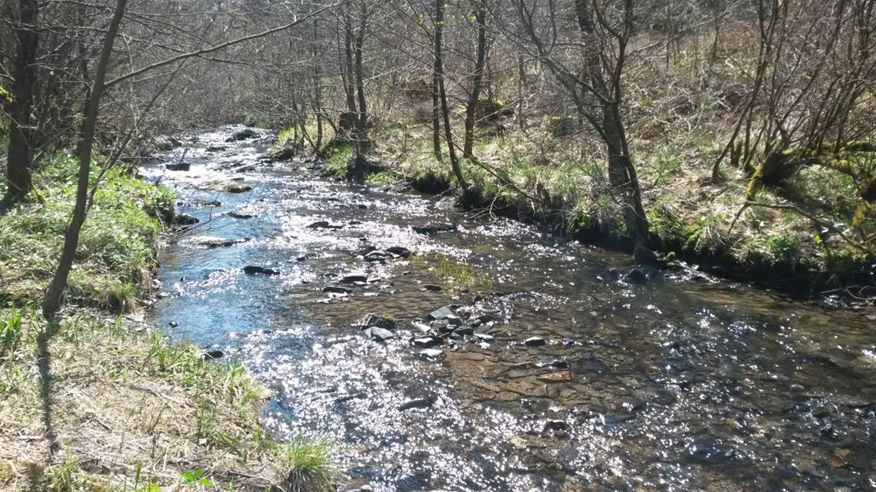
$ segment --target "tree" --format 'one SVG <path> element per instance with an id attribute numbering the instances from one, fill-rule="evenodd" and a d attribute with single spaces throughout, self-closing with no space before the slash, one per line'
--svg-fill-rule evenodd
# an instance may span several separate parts
<path id="1" fill-rule="evenodd" d="M 32 117 L 33 103 L 33 92 L 35 87 L 37 68 L 36 64 L 39 39 L 36 27 L 39 10 L 38 0 L 19 0 L 19 20 L 14 29 L 18 45 L 13 70 L 14 79 L 12 85 L 10 111 L 10 126 L 6 173 L 6 194 L 0 206 L 0 211 L 16 203 L 28 195 L 32 186 L 32 167 L 34 134 Z"/>
<path id="2" fill-rule="evenodd" d="M 467 102 L 463 151 L 463 158 L 473 158 L 474 127 L 477 115 L 482 81 L 488 52 L 486 29 L 487 15 L 487 0 L 474 0 L 474 14 L 477 30 L 476 59 L 472 75 L 471 85 Z"/>
<path id="3" fill-rule="evenodd" d="M 623 78 L 629 42 L 633 34 L 633 20 L 635 15 L 632 0 L 575 0 L 571 10 L 559 10 L 553 1 L 512 0 L 524 36 L 516 39 L 525 45 L 532 55 L 546 66 L 569 95 L 580 118 L 587 122 L 605 144 L 610 185 L 623 204 L 625 221 L 638 249 L 646 248 L 650 240 L 648 223 L 642 202 L 637 173 L 633 164 L 623 119 L 624 88 Z M 510 35 L 515 36 L 516 26 L 505 29 Z M 575 28 L 567 24 L 563 19 L 574 19 Z"/>

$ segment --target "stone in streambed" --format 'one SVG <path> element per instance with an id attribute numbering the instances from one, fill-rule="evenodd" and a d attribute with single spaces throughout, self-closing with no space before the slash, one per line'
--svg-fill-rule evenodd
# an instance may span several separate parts
<path id="1" fill-rule="evenodd" d="M 246 128 L 232 134 L 226 141 L 227 142 L 241 141 L 254 138 L 258 136 L 258 133 L 254 130 L 250 128 Z"/>
<path id="2" fill-rule="evenodd" d="M 184 214 L 178 214 L 173 217 L 173 225 L 179 225 L 183 226 L 188 225 L 192 225 L 196 224 L 200 222 L 197 218 L 190 215 Z"/>
<path id="3" fill-rule="evenodd" d="M 221 350 L 208 350 L 203 353 L 203 359 L 206 360 L 213 360 L 221 358 L 225 355 L 224 354 Z"/>
<path id="4" fill-rule="evenodd" d="M 385 251 L 393 255 L 403 258 L 408 258 L 413 253 L 409 249 L 399 246 L 394 246 L 385 249 Z"/>
<path id="5" fill-rule="evenodd" d="M 258 275 L 273 276 L 281 274 L 276 270 L 264 267 L 258 266 L 245 266 L 242 271 L 247 275 L 251 275 L 255 276 Z"/>
<path id="6" fill-rule="evenodd" d="M 180 162 L 181 163 L 169 164 L 165 164 L 165 169 L 169 171 L 190 171 L 190 163 Z"/>
<path id="7" fill-rule="evenodd" d="M 395 331 L 399 328 L 398 324 L 394 319 L 372 313 L 368 313 L 353 324 L 360 329 L 366 329 L 372 327 L 378 327 L 383 329 Z"/>
<path id="8" fill-rule="evenodd" d="M 243 183 L 235 182 L 231 182 L 233 183 L 228 183 L 223 186 L 222 190 L 229 193 L 243 193 L 248 192 L 252 190 L 251 186 Z"/>
<path id="9" fill-rule="evenodd" d="M 524 345 L 532 347 L 538 347 L 546 345 L 546 340 L 541 337 L 534 336 L 526 339 L 523 342 Z"/>
<path id="10" fill-rule="evenodd" d="M 338 286 L 327 286 L 322 289 L 323 293 L 346 294 L 350 294 L 353 292 L 352 289 L 347 288 Z"/>
<path id="11" fill-rule="evenodd" d="M 438 292 L 442 291 L 443 290 L 442 286 L 434 284 L 427 284 L 423 287 L 425 291 Z"/>
<path id="12" fill-rule="evenodd" d="M 429 396 L 421 398 L 417 398 L 409 400 L 404 403 L 397 408 L 401 411 L 412 409 L 425 409 L 431 407 L 437 400 L 437 396 L 433 395 L 429 395 Z"/>
<path id="13" fill-rule="evenodd" d="M 342 276 L 338 281 L 339 283 L 344 284 L 365 283 L 368 281 L 368 277 L 366 275 L 358 273 L 352 273 Z"/>
<path id="14" fill-rule="evenodd" d="M 439 349 L 431 348 L 418 351 L 417 354 L 422 357 L 429 359 L 435 359 L 443 355 L 443 351 Z"/>
<path id="15" fill-rule="evenodd" d="M 422 337 L 413 339 L 413 344 L 417 347 L 424 348 L 429 349 L 427 348 L 432 348 L 436 346 L 441 344 L 441 339 L 434 337 Z"/>
<path id="16" fill-rule="evenodd" d="M 447 232 L 454 231 L 458 228 L 455 225 L 447 223 L 434 223 L 421 226 L 413 226 L 412 229 L 416 232 L 420 234 L 434 234 L 440 232 Z"/>
<path id="17" fill-rule="evenodd" d="M 389 330 L 375 326 L 373 326 L 363 331 L 363 334 L 374 340 L 381 342 L 384 342 L 396 337 L 395 333 Z"/>

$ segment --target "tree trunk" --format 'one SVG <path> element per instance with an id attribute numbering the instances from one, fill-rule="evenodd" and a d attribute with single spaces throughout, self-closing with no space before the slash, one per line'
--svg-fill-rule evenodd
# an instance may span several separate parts
<path id="1" fill-rule="evenodd" d="M 7 188 L 5 197 L 0 205 L 0 210 L 12 205 L 26 197 L 32 187 L 32 147 L 34 135 L 32 128 L 31 115 L 33 107 L 33 92 L 36 81 L 36 61 L 39 38 L 35 25 L 38 17 L 38 0 L 19 0 L 20 19 L 15 31 L 18 45 L 13 71 L 15 78 L 11 87 L 13 100 L 10 106 L 11 117 L 7 158 L 7 166 L 5 179 Z"/>
<path id="2" fill-rule="evenodd" d="M 441 142 L 441 126 L 440 122 L 441 118 L 441 110 L 440 95 L 438 79 L 438 73 L 437 56 L 434 56 L 431 87 L 432 97 L 432 133 L 433 153 L 437 161 L 442 161 Z"/>
<path id="3" fill-rule="evenodd" d="M 473 158 L 473 147 L 475 122 L 483 75 L 487 49 L 486 30 L 486 0 L 477 0 L 477 10 L 475 15 L 476 19 L 478 34 L 476 61 L 473 74 L 472 85 L 466 107 L 465 133 L 464 138 L 463 157 L 468 158 Z"/>
<path id="4" fill-rule="evenodd" d="M 79 141 L 77 147 L 77 156 L 80 164 L 79 168 L 75 204 L 70 224 L 65 232 L 63 249 L 57 269 L 43 298 L 42 307 L 43 316 L 48 320 L 54 320 L 60 308 L 63 294 L 74 259 L 82 226 L 86 218 L 88 203 L 88 193 L 91 158 L 101 100 L 105 87 L 106 76 L 113 47 L 126 8 L 127 0 L 118 0 L 104 40 L 97 66 L 92 89 L 86 104 L 85 117 L 79 132 Z"/>
<path id="5" fill-rule="evenodd" d="M 448 148 L 448 152 L 451 162 L 452 170 L 463 193 L 463 198 L 468 189 L 468 186 L 463 175 L 454 145 L 450 123 L 449 114 L 449 110 L 444 82 L 442 49 L 445 0 L 436 0 L 435 5 L 436 12 L 435 19 L 435 62 L 438 86 L 441 103 L 441 109 L 446 141 Z"/>
<path id="6" fill-rule="evenodd" d="M 314 64 L 313 85 L 314 83 L 314 113 L 316 117 L 317 134 L 314 146 L 314 153 L 319 155 L 322 146 L 323 134 L 322 107 L 321 66 L 321 62 L 317 60 L 318 56 L 318 49 L 315 42 L 312 46 L 312 53 Z M 314 39 L 319 30 L 318 19 L 314 19 L 313 27 Z"/>

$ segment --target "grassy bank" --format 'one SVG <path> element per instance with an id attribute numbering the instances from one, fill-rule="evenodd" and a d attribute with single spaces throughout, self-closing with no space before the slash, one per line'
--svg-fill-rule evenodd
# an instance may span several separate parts
<path id="1" fill-rule="evenodd" d="M 643 142 L 634 158 L 639 170 L 644 202 L 651 228 L 653 248 L 663 254 L 708 268 L 721 275 L 807 293 L 820 289 L 873 282 L 875 253 L 854 240 L 850 225 L 858 199 L 854 181 L 849 176 L 814 167 L 801 170 L 781 189 L 760 188 L 754 201 L 764 205 L 746 206 L 749 176 L 729 169 L 721 183 L 713 183 L 708 176 L 717 147 L 702 134 L 679 135 L 672 145 L 664 139 Z M 478 163 L 462 160 L 464 174 L 475 190 L 474 205 L 500 215 L 537 223 L 588 242 L 629 252 L 630 244 L 620 205 L 610 191 L 604 162 L 592 151 L 599 143 L 585 149 L 580 134 L 558 135 L 553 119 L 528 124 L 524 128 L 480 129 L 475 150 Z M 441 162 L 432 155 L 429 129 L 424 125 L 396 123 L 376 125 L 371 134 L 374 144 L 373 158 L 381 168 L 365 181 L 383 185 L 388 178 L 408 182 L 421 191 L 440 192 L 453 186 L 454 181 L 446 154 Z M 327 172 L 343 177 L 354 149 L 341 146 L 330 151 L 324 165 Z M 864 223 L 866 233 L 876 231 L 876 221 L 869 217 Z M 800 211 L 815 209 L 817 217 Z M 504 126 L 514 126 L 511 119 Z"/>
<path id="2" fill-rule="evenodd" d="M 201 350 L 188 344 L 172 345 L 139 320 L 140 299 L 149 294 L 156 262 L 156 245 L 163 228 L 159 218 L 172 208 L 173 193 L 112 170 L 105 176 L 84 229 L 62 322 L 50 327 L 41 319 L 36 305 L 55 265 L 71 207 L 76 165 L 68 156 L 58 155 L 43 162 L 36 180 L 38 197 L 0 218 L 0 421 L 0 490 L 265 490 L 320 490 L 329 486 L 335 474 L 326 442 L 302 437 L 289 443 L 278 442 L 263 429 L 257 416 L 268 394 L 248 377 L 235 360 L 208 361 Z"/>

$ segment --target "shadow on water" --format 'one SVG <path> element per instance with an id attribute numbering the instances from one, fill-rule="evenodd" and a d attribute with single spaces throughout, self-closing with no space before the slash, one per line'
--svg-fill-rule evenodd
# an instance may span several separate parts
<path id="1" fill-rule="evenodd" d="M 201 220 L 199 225 L 175 239 L 163 256 L 159 275 L 164 288 L 152 317 L 170 336 L 238 355 L 247 368 L 274 393 L 262 417 L 277 435 L 321 434 L 337 440 L 347 474 L 380 490 L 442 490 L 819 489 L 864 489 L 876 487 L 873 435 L 876 412 L 876 337 L 873 314 L 832 309 L 709 278 L 693 270 L 674 272 L 643 271 L 631 276 L 627 258 L 557 238 L 516 222 L 461 214 L 450 199 L 330 181 L 308 162 L 273 163 L 261 157 L 271 136 L 226 144 L 233 127 L 190 137 L 189 172 L 167 172 L 160 162 L 143 173 L 178 190 L 180 210 Z M 369 312 L 391 317 L 401 328 L 381 343 L 352 324 Z M 426 314 L 450 304 L 465 325 L 458 330 L 448 321 L 427 326 Z M 246 184 L 251 191 L 227 194 L 227 183 Z M 163 156 L 163 162 L 178 162 L 182 149 Z M 439 341 L 424 340 L 437 330 L 446 330 Z M 387 254 L 400 247 L 415 255 Z"/>

